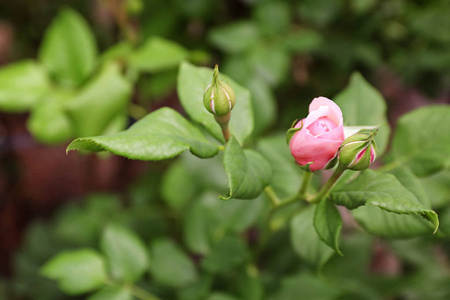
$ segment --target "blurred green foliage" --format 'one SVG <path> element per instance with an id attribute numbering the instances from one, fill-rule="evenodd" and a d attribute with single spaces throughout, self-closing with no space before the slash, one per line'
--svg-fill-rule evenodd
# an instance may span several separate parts
<path id="1" fill-rule="evenodd" d="M 59 209 L 52 218 L 34 222 L 28 229 L 22 246 L 13 259 L 13 277 L 0 281 L 0 292 L 16 299 L 74 299 L 59 291 L 84 297 L 93 290 L 88 299 L 131 299 L 142 288 L 165 299 L 386 299 L 448 299 L 450 295 L 448 265 L 450 218 L 448 139 L 448 108 L 435 107 L 418 110 L 401 118 L 386 163 L 394 167 L 389 171 L 399 180 L 387 182 L 409 190 L 422 207 L 438 210 L 442 225 L 436 236 L 430 236 L 430 227 L 421 217 L 388 213 L 373 206 L 362 206 L 351 213 L 370 235 L 354 225 L 344 226 L 340 248 L 345 256 L 338 256 L 320 240 L 313 228 L 314 210 L 288 206 L 276 214 L 271 226 L 277 230 L 264 249 L 258 249 L 259 231 L 269 208 L 264 195 L 250 201 L 232 199 L 227 202 L 216 199 L 218 194 L 251 198 L 259 194 L 272 174 L 271 184 L 280 198 L 289 197 L 297 191 L 304 172 L 295 166 L 285 146 L 285 137 L 278 132 L 304 113 L 311 98 L 318 95 L 335 96 L 344 113 L 346 125 L 384 125 L 376 138 L 382 154 L 387 147 L 389 133 L 384 99 L 356 70 L 372 80 L 381 69 L 392 71 L 407 84 L 434 96 L 447 91 L 450 83 L 450 3 L 445 0 L 310 0 L 296 1 L 244 0 L 238 1 L 181 0 L 123 1 L 118 12 L 109 6 L 113 1 L 22 1 L 0 3 L 0 18 L 6 18 L 19 28 L 13 58 L 17 61 L 0 68 L 0 110 L 9 113 L 29 112 L 28 129 L 36 140 L 45 144 L 60 144 L 79 137 L 72 149 L 105 150 L 132 158 L 149 159 L 144 147 L 128 148 L 126 142 L 141 145 L 141 135 L 150 135 L 166 146 L 153 159 L 171 158 L 187 150 L 202 158 L 216 155 L 218 148 L 206 132 L 221 140 L 220 130 L 195 99 L 203 93 L 203 83 L 211 78 L 211 70 L 195 67 L 218 62 L 238 96 L 232 127 L 238 141 L 256 149 L 242 151 L 237 142 L 228 144 L 224 156 L 232 154 L 223 167 L 219 157 L 200 159 L 187 152 L 164 166 L 166 172 L 150 173 L 120 195 L 93 194 Z M 262 168 L 252 190 L 239 190 L 239 184 L 247 180 L 246 174 L 232 163 L 238 155 L 250 171 Z M 196 123 L 190 124 L 171 101 L 176 88 L 187 115 Z M 154 106 L 175 106 L 150 115 L 123 133 L 125 128 L 151 111 Z M 103 24 L 98 10 L 110 11 L 110 26 Z M 396 162 L 407 160 L 407 168 L 395 168 Z M 352 183 L 357 189 L 365 186 L 361 179 Z M 126 12 L 126 23 L 114 14 Z M 343 194 L 348 184 L 341 182 L 338 186 Z M 395 240 L 391 237 L 417 237 L 413 239 Z M 316 190 L 320 184 L 316 180 L 311 189 Z M 181 135 L 177 127 L 186 129 Z"/>

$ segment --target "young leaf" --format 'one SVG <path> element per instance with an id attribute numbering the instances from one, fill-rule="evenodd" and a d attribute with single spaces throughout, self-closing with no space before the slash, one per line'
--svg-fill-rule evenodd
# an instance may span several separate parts
<path id="1" fill-rule="evenodd" d="M 131 92 L 131 85 L 123 76 L 117 64 L 112 63 L 104 66 L 99 74 L 86 85 L 81 91 L 66 107 L 66 112 L 73 122 L 76 132 L 76 136 L 83 137 L 102 134 L 113 118 L 125 111 Z"/>
<path id="2" fill-rule="evenodd" d="M 199 157 L 205 158 L 214 156 L 218 151 L 217 145 L 210 143 L 196 127 L 171 108 L 164 107 L 150 114 L 136 123 L 127 130 L 116 134 L 86 138 L 79 138 L 75 140 L 68 146 L 67 151 L 74 150 L 82 150 L 96 152 L 106 151 L 132 159 L 147 160 L 161 160 L 171 158 L 189 149 L 195 155 Z"/>
<path id="3" fill-rule="evenodd" d="M 327 199 L 323 199 L 323 200 L 319 202 L 316 208 L 314 218 L 314 227 L 317 233 L 323 242 L 324 242 L 341 255 L 343 255 L 339 249 L 339 239 L 340 233 L 342 226 L 342 219 L 338 210 L 332 202 Z"/>
<path id="4" fill-rule="evenodd" d="M 422 177 L 431 175 L 443 169 L 446 165 L 450 157 L 450 136 L 448 133 L 450 130 L 450 106 L 436 105 L 417 109 L 401 117 L 398 122 L 397 127 L 392 143 L 392 153 L 394 160 L 391 164 L 396 165 L 405 164 L 418 176 Z"/>
<path id="5" fill-rule="evenodd" d="M 150 248 L 151 272 L 156 281 L 160 282 L 160 283 L 171 287 L 178 288 L 184 287 L 189 285 L 196 281 L 198 276 L 197 271 L 191 260 L 179 247 L 179 246 L 172 241 L 167 239 L 161 239 L 153 242 L 152 243 Z"/>
<path id="6" fill-rule="evenodd" d="M 120 287 L 105 287 L 89 297 L 87 300 L 132 300 L 134 299 L 132 295 L 125 289 Z"/>
<path id="7" fill-rule="evenodd" d="M 94 68 L 96 63 L 97 51 L 94 36 L 85 20 L 76 11 L 69 9 L 65 9 L 60 12 L 46 31 L 39 53 L 39 59 L 53 76 L 60 82 L 64 84 L 75 85 L 79 85 L 90 75 Z"/>
<path id="8" fill-rule="evenodd" d="M 232 197 L 240 199 L 252 199 L 260 195 L 269 183 L 271 178 L 272 172 L 269 162 L 261 155 L 255 151 L 247 149 L 243 150 L 236 139 L 233 136 L 226 145 L 223 158 L 224 166 L 228 177 L 229 187 L 229 195 L 220 197 L 226 201 Z"/>
<path id="9" fill-rule="evenodd" d="M 127 282 L 135 282 L 141 277 L 146 270 L 148 266 L 147 250 L 141 239 L 133 232 L 121 226 L 110 224 L 105 229 L 101 238 L 100 245 L 107 258 L 110 272 L 113 278 Z"/>
<path id="10" fill-rule="evenodd" d="M 386 104 L 383 96 L 358 73 L 353 73 L 350 80 L 349 86 L 345 89 L 334 98 L 335 102 L 339 105 L 343 113 L 344 119 L 344 124 L 348 126 L 361 126 L 365 125 L 372 126 L 380 126 L 375 140 L 378 147 L 378 156 L 380 156 L 386 149 L 390 132 L 390 128 L 387 124 L 386 111 Z"/>
<path id="11" fill-rule="evenodd" d="M 51 279 L 57 280 L 59 284 L 60 289 L 64 292 L 71 295 L 77 295 L 96 290 L 104 284 L 107 276 L 103 259 L 96 251 L 89 249 L 80 249 L 82 250 L 66 251 L 60 253 L 45 264 L 41 270 L 42 275 Z"/>
<path id="12" fill-rule="evenodd" d="M 152 37 L 147 40 L 143 46 L 130 55 L 129 62 L 131 66 L 141 71 L 152 72 L 158 72 L 176 67 L 184 60 L 188 57 L 188 51 L 181 46 L 174 42 L 157 37 Z"/>
<path id="13" fill-rule="evenodd" d="M 291 241 L 294 249 L 299 256 L 306 262 L 319 268 L 320 268 L 330 259 L 334 252 L 330 247 L 323 243 L 313 226 L 314 218 L 314 206 L 311 205 L 296 215 L 291 222 Z"/>
<path id="14" fill-rule="evenodd" d="M 415 215 L 419 215 L 428 220 L 434 227 L 436 231 L 439 225 L 438 215 L 433 211 L 423 206 L 417 199 L 414 194 L 401 185 L 401 184 L 394 175 L 381 173 L 370 170 L 366 170 L 358 178 L 331 194 L 332 199 L 336 204 L 345 206 L 350 209 L 354 209 L 362 205 L 371 204 L 389 212 L 400 214 Z"/>
<path id="15" fill-rule="evenodd" d="M 224 141 L 220 127 L 214 119 L 214 116 L 207 111 L 203 105 L 203 96 L 205 89 L 212 81 L 213 70 L 206 68 L 196 67 L 188 63 L 183 63 L 179 69 L 177 90 L 181 102 L 188 115 L 195 121 L 201 124 L 216 138 L 221 141 Z M 239 85 L 225 76 L 221 75 L 230 85 L 234 91 L 236 98 L 236 103 L 231 114 L 230 127 L 230 131 L 241 143 L 247 139 L 251 134 L 253 130 L 253 115 L 249 91 Z"/>
<path id="16" fill-rule="evenodd" d="M 36 102 L 49 90 L 50 84 L 44 69 L 39 65 L 32 61 L 22 61 L 20 62 L 8 65 L 0 69 L 0 110 L 8 112 L 22 112 L 33 107 Z"/>

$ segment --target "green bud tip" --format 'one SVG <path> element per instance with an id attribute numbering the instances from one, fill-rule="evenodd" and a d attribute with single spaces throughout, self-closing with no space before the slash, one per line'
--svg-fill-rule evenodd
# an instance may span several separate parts
<path id="1" fill-rule="evenodd" d="M 366 169 L 375 161 L 377 148 L 374 138 L 376 134 L 377 130 L 362 130 L 357 133 L 347 138 L 342 144 L 339 150 L 339 160 L 340 164 L 351 170 L 358 170 L 358 171 Z"/>
<path id="2" fill-rule="evenodd" d="M 224 81 L 219 79 L 219 72 L 218 65 L 216 65 L 213 74 L 213 79 L 211 84 L 205 90 L 203 99 L 204 107 L 212 114 L 216 116 L 223 116 L 228 114 L 233 108 L 235 104 L 235 96 L 234 92 L 230 86 Z"/>

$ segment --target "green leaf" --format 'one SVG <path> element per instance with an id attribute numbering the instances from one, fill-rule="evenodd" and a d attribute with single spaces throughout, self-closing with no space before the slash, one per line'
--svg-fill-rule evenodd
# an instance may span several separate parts
<path id="1" fill-rule="evenodd" d="M 109 124 L 114 117 L 121 113 L 125 112 L 126 107 L 131 93 L 131 84 L 122 76 L 119 65 L 112 63 L 104 66 L 99 74 L 86 85 L 77 96 L 67 105 L 66 110 L 74 125 L 77 136 L 82 137 L 101 134 Z"/>
<path id="2" fill-rule="evenodd" d="M 178 76 L 178 84 L 177 89 L 180 100 L 184 108 L 190 117 L 195 121 L 203 125 L 217 139 L 224 142 L 223 136 L 220 127 L 214 119 L 214 116 L 207 111 L 203 105 L 203 95 L 206 87 L 211 83 L 213 71 L 207 68 L 196 67 L 188 63 L 182 63 Z M 220 76 L 230 84 L 235 93 L 236 99 L 236 104 L 231 113 L 230 128 L 230 132 L 242 143 L 250 136 L 253 130 L 253 115 L 249 91 L 239 85 L 221 74 Z"/>
<path id="3" fill-rule="evenodd" d="M 182 163 L 178 162 L 171 165 L 169 169 L 164 173 L 163 179 L 161 185 L 161 193 L 165 202 L 171 207 L 175 209 L 180 211 L 188 202 L 192 197 L 194 197 L 197 189 L 196 184 L 197 177 L 191 175 L 185 166 Z"/>
<path id="4" fill-rule="evenodd" d="M 269 86 L 261 80 L 254 77 L 248 82 L 247 86 L 251 93 L 252 105 L 254 116 L 254 130 L 253 135 L 255 136 L 261 134 L 271 126 L 273 125 L 276 120 L 277 114 L 277 105 L 275 97 Z"/>
<path id="5" fill-rule="evenodd" d="M 226 235 L 214 246 L 211 252 L 201 263 L 202 268 L 208 272 L 214 274 L 221 273 L 225 273 L 238 266 L 244 263 L 247 259 L 249 255 L 248 250 L 245 245 L 243 241 L 237 237 L 231 236 Z"/>
<path id="6" fill-rule="evenodd" d="M 131 54 L 133 51 L 133 44 L 129 42 L 125 41 L 123 41 L 116 44 L 109 48 L 101 54 L 100 61 L 103 63 L 107 63 L 114 60 L 121 61 L 127 61 L 127 59 Z"/>
<path id="7" fill-rule="evenodd" d="M 282 198 L 289 197 L 298 192 L 299 184 L 302 180 L 303 172 L 300 168 L 296 166 L 295 161 L 290 152 L 289 148 L 286 144 L 286 137 L 285 133 L 280 133 L 282 134 L 273 135 L 260 140 L 257 146 L 257 150 L 270 162 L 273 170 L 273 174 L 271 184 L 279 197 Z"/>
<path id="8" fill-rule="evenodd" d="M 283 83 L 287 77 L 291 62 L 289 53 L 282 48 L 274 45 L 272 46 L 268 46 L 264 44 L 259 44 L 251 49 L 247 58 L 253 70 L 253 75 L 261 80 L 270 86 L 275 87 Z"/>
<path id="9" fill-rule="evenodd" d="M 278 300 L 301 299 L 310 299 L 331 300 L 340 299 L 339 297 L 342 293 L 339 288 L 331 283 L 326 281 L 322 278 L 306 272 L 304 272 L 298 275 L 285 278 L 281 281 L 281 287 L 276 294 L 269 299 Z"/>
<path id="10" fill-rule="evenodd" d="M 239 300 L 239 299 L 232 295 L 219 292 L 215 292 L 211 294 L 206 300 Z"/>
<path id="11" fill-rule="evenodd" d="M 414 194 L 401 185 L 401 184 L 394 175 L 381 173 L 370 170 L 366 170 L 358 178 L 331 194 L 332 199 L 336 204 L 345 206 L 350 209 L 354 209 L 360 206 L 368 204 L 375 206 L 389 212 L 400 214 L 415 215 L 420 215 L 431 223 L 436 231 L 439 225 L 438 217 L 436 213 L 422 205 L 417 199 Z"/>
<path id="12" fill-rule="evenodd" d="M 138 280 L 146 270 L 148 265 L 147 251 L 145 246 L 141 239 L 133 232 L 125 228 L 118 225 L 109 224 L 104 231 L 101 238 L 100 245 L 107 258 L 110 272 L 113 278 L 127 282 L 134 282 Z"/>
<path id="13" fill-rule="evenodd" d="M 317 233 L 323 242 L 324 242 L 341 255 L 343 255 L 339 249 L 339 238 L 342 227 L 342 219 L 338 210 L 332 202 L 327 199 L 323 199 L 323 200 L 319 202 L 316 208 L 314 218 L 314 227 Z"/>
<path id="14" fill-rule="evenodd" d="M 82 250 L 66 251 L 60 253 L 45 264 L 41 270 L 42 275 L 51 279 L 57 280 L 59 284 L 60 289 L 64 292 L 71 295 L 77 295 L 96 290 L 104 284 L 107 276 L 103 259 L 96 251 L 89 249 L 80 249 Z"/>
<path id="15" fill-rule="evenodd" d="M 255 6 L 253 10 L 255 19 L 258 21 L 258 28 L 266 35 L 282 35 L 288 30 L 291 25 L 292 19 L 292 11 L 290 5 L 284 2 L 279 2 L 272 1 L 268 2 L 262 2 Z"/>
<path id="16" fill-rule="evenodd" d="M 43 68 L 38 64 L 32 61 L 27 60 L 8 65 L 0 69 L 0 110 L 8 112 L 22 112 L 32 108 L 37 101 L 50 89 L 50 83 Z"/>
<path id="17" fill-rule="evenodd" d="M 106 151 L 132 159 L 147 160 L 161 160 L 171 158 L 189 149 L 194 155 L 205 158 L 214 156 L 218 151 L 218 147 L 208 141 L 198 129 L 185 119 L 178 113 L 172 109 L 164 107 L 150 114 L 136 123 L 127 130 L 113 135 L 92 137 L 88 138 L 79 138 L 75 140 L 68 146 L 67 151 L 74 150 L 82 150 L 96 152 Z"/>
<path id="18" fill-rule="evenodd" d="M 185 241 L 190 250 L 196 253 L 205 255 L 211 252 L 211 245 L 227 233 L 242 233 L 257 222 L 258 218 L 262 215 L 264 208 L 264 202 L 259 199 L 252 201 L 244 201 L 233 199 L 229 201 L 222 201 L 218 199 L 216 192 L 208 192 L 199 197 L 191 204 L 184 220 L 184 235 Z"/>
<path id="19" fill-rule="evenodd" d="M 391 238 L 409 238 L 426 235 L 431 235 L 434 228 L 424 219 L 420 216 L 416 215 L 401 215 L 392 213 L 382 210 L 375 206 L 371 205 L 365 205 L 351 211 L 353 216 L 364 228 L 368 232 L 377 236 Z"/>
<path id="20" fill-rule="evenodd" d="M 208 40 L 214 45 L 220 49 L 227 53 L 239 53 L 244 51 L 248 49 L 253 46 L 259 40 L 260 36 L 259 30 L 255 23 L 248 21 L 240 21 L 238 22 L 234 22 L 228 25 L 210 30 L 208 36 Z"/>
<path id="21" fill-rule="evenodd" d="M 350 80 L 348 87 L 338 94 L 334 99 L 337 105 L 339 105 L 343 113 L 344 123 L 347 126 L 379 126 L 379 130 L 377 133 L 375 140 L 378 147 L 377 151 L 379 157 L 386 150 L 390 132 L 390 128 L 387 122 L 386 113 L 386 104 L 383 96 L 358 73 L 353 73 Z"/>
<path id="22" fill-rule="evenodd" d="M 94 37 L 88 25 L 81 15 L 75 11 L 70 9 L 63 9 L 57 16 L 46 31 L 39 53 L 39 59 L 45 66 L 54 78 L 63 84 L 74 85 L 78 85 L 85 81 L 94 69 L 96 63 L 97 51 Z"/>
<path id="23" fill-rule="evenodd" d="M 243 150 L 235 138 L 232 136 L 226 145 L 223 158 L 224 166 L 228 177 L 229 187 L 229 194 L 226 196 L 222 196 L 219 198 L 226 200 L 230 199 L 231 197 L 241 199 L 252 199 L 260 195 L 268 184 L 269 185 L 272 173 L 271 167 L 268 161 L 260 154 L 255 151 L 249 149 Z"/>
<path id="24" fill-rule="evenodd" d="M 334 252 L 330 247 L 323 243 L 313 226 L 314 220 L 314 211 L 315 207 L 311 205 L 307 207 L 294 217 L 291 222 L 291 241 L 295 251 L 303 260 L 309 264 L 320 268 L 330 259 Z"/>
<path id="25" fill-rule="evenodd" d="M 404 164 L 414 172 L 418 176 L 428 176 L 441 170 L 445 167 L 450 157 L 450 136 L 448 133 L 450 130 L 450 106 L 439 105 L 435 105 L 417 109 L 409 113 L 404 115 L 399 119 L 393 140 L 391 150 L 394 161 L 390 163 L 393 166 L 398 166 Z"/>
<path id="26" fill-rule="evenodd" d="M 362 206 L 352 211 L 352 213 L 356 220 L 370 233 L 378 236 L 399 238 L 412 237 L 423 235 L 428 235 L 432 233 L 433 229 L 429 222 L 420 216 L 418 215 L 401 215 L 388 212 L 377 208 L 371 205 Z M 426 208 L 430 208 L 427 196 L 419 180 L 410 170 L 405 167 L 394 169 L 392 172 L 401 184 L 416 196 L 419 203 Z"/>
<path id="27" fill-rule="evenodd" d="M 425 191 L 427 194 L 431 202 L 431 206 L 434 208 L 442 208 L 448 206 L 450 203 L 450 170 L 444 170 L 440 172 L 426 178 L 420 179 L 422 186 L 426 187 Z"/>
<path id="28" fill-rule="evenodd" d="M 320 48 L 323 43 L 323 39 L 320 33 L 312 30 L 306 29 L 300 29 L 302 30 L 297 30 L 290 32 L 282 37 L 282 43 L 286 50 L 293 53 L 300 54 L 307 54 Z"/>
<path id="29" fill-rule="evenodd" d="M 161 239 L 152 242 L 150 249 L 151 273 L 155 280 L 165 285 L 176 288 L 188 286 L 197 280 L 198 275 L 193 263 L 190 259 L 179 247 L 179 246 L 172 241 L 167 239 Z"/>
<path id="30" fill-rule="evenodd" d="M 158 72 L 177 67 L 180 63 L 188 57 L 188 51 L 178 44 L 174 42 L 158 37 L 151 37 L 140 48 L 130 55 L 129 60 L 130 65 L 140 71 L 151 72 Z"/>
<path id="31" fill-rule="evenodd" d="M 34 109 L 31 114 L 27 122 L 27 127 L 28 129 L 36 140 L 42 143 L 49 144 L 56 144 L 64 142 L 68 140 L 74 136 L 73 127 L 68 117 L 64 112 L 63 107 L 74 98 L 74 93 L 70 91 L 59 90 L 55 90 L 42 99 Z"/>
<path id="32" fill-rule="evenodd" d="M 132 295 L 125 289 L 120 287 L 106 287 L 87 298 L 87 300 L 132 300 L 134 299 Z"/>

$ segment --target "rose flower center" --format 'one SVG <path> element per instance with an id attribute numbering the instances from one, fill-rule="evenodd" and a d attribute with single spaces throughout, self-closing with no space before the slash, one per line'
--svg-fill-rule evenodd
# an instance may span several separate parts
<path id="1" fill-rule="evenodd" d="M 315 136 L 325 133 L 337 127 L 338 125 L 329 118 L 327 117 L 321 117 L 307 127 L 311 134 Z"/>

